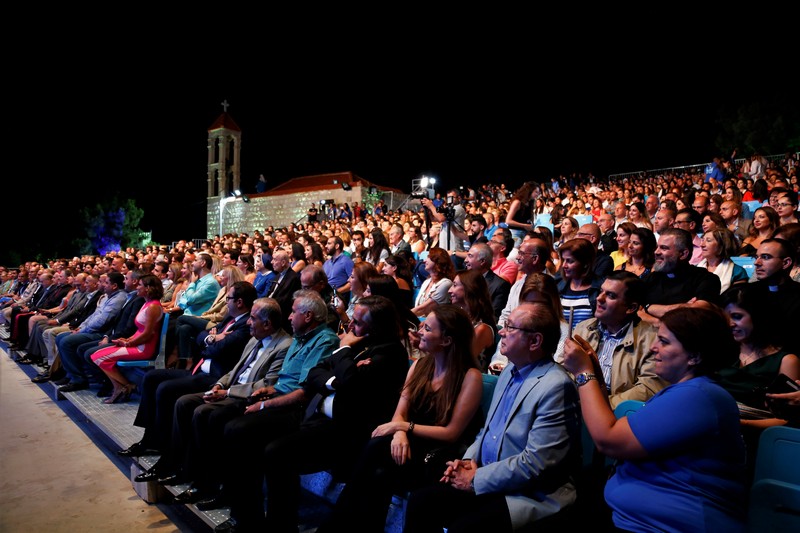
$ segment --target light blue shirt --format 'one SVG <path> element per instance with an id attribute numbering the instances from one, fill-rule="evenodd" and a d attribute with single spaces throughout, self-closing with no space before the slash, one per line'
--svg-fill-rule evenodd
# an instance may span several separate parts
<path id="1" fill-rule="evenodd" d="M 177 306 L 184 310 L 184 314 L 188 316 L 197 316 L 201 315 L 209 309 L 215 300 L 220 290 L 220 285 L 216 278 L 213 274 L 209 273 L 198 280 L 190 284 L 185 291 L 180 297 Z"/>
<path id="2" fill-rule="evenodd" d="M 128 294 L 122 290 L 117 290 L 110 294 L 94 312 L 82 322 L 79 328 L 82 333 L 97 333 L 103 330 L 119 314 L 127 300 Z"/>

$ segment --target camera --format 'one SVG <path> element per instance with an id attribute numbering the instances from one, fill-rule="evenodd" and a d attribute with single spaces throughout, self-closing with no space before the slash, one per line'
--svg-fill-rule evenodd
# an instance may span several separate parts
<path id="1" fill-rule="evenodd" d="M 455 208 L 449 200 L 448 204 L 444 204 L 437 208 L 437 212 L 443 214 L 448 222 L 455 221 Z M 451 198 L 447 199 L 450 200 Z"/>
<path id="2" fill-rule="evenodd" d="M 419 192 L 412 192 L 409 196 L 414 199 L 419 199 L 426 198 L 427 196 L 426 192 L 421 191 Z"/>

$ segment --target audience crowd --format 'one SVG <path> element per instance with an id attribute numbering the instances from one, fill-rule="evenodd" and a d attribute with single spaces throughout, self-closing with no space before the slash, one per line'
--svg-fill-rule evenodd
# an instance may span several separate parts
<path id="1" fill-rule="evenodd" d="M 110 404 L 141 398 L 135 424 L 146 429 L 143 440 L 118 453 L 130 457 L 159 453 L 162 458 L 136 481 L 192 485 L 175 499 L 206 510 L 230 506 L 232 515 L 216 531 L 297 531 L 299 475 L 326 469 L 346 486 L 323 531 L 381 531 L 392 493 L 409 495 L 405 531 L 510 531 L 581 508 L 593 511 L 605 530 L 744 531 L 746 502 L 760 432 L 771 425 L 800 425 L 797 399 L 771 393 L 776 379 L 800 380 L 800 256 L 797 155 L 771 163 L 757 154 L 738 167 L 718 158 L 702 170 L 601 180 L 591 175 L 558 176 L 547 183 L 525 182 L 512 192 L 503 183 L 453 189 L 394 212 L 381 203 L 371 211 L 355 203 L 318 211 L 312 203 L 306 222 L 116 252 L 0 267 L 0 320 L 18 364 L 38 364 L 43 370 L 32 382 L 56 381 L 62 394 L 92 388 Z M 165 319 L 167 368 L 147 372 L 138 387 L 118 361 L 154 358 Z M 595 446 L 593 454 L 617 459 L 617 471 L 582 457 L 581 416 Z M 642 411 L 616 420 L 612 409 L 626 399 L 646 402 Z M 481 380 L 497 381 L 491 398 L 481 398 Z M 690 491 L 681 483 L 685 475 L 697 480 Z"/>

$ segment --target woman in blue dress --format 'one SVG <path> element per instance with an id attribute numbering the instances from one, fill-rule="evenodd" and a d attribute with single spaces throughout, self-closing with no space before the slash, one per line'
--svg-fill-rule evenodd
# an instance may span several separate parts
<path id="1" fill-rule="evenodd" d="M 656 394 L 639 410 L 617 420 L 609 405 L 596 354 L 585 340 L 578 336 L 565 342 L 564 367 L 576 376 L 584 422 L 598 450 L 605 455 L 620 462 L 606 484 L 604 494 L 616 528 L 633 532 L 745 532 L 746 498 L 745 449 L 739 423 L 739 411 L 733 397 L 708 376 L 737 360 L 739 351 L 727 319 L 719 308 L 700 308 L 682 307 L 668 312 L 662 318 L 653 348 L 656 375 L 672 384 Z"/>

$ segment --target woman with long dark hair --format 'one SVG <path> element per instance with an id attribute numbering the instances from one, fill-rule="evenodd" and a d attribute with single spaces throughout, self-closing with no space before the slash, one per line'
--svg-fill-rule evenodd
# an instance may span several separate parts
<path id="1" fill-rule="evenodd" d="M 377 427 L 339 497 L 330 518 L 318 529 L 319 533 L 346 531 L 383 531 L 392 495 L 396 490 L 409 490 L 438 481 L 444 471 L 444 461 L 460 455 L 474 438 L 483 421 L 479 408 L 482 394 L 482 375 L 472 354 L 473 329 L 468 314 L 452 304 L 437 306 L 427 317 L 415 338 L 425 355 L 411 365 L 393 419 Z M 426 455 L 446 445 L 448 453 L 437 454 L 435 464 L 425 463 Z"/>
<path id="2" fill-rule="evenodd" d="M 474 339 L 472 347 L 472 354 L 478 359 L 481 370 L 485 372 L 496 347 L 496 333 L 495 326 L 497 319 L 494 315 L 487 282 L 482 274 L 476 270 L 463 270 L 457 272 L 452 285 L 448 292 L 452 303 L 465 311 L 471 319 L 474 331 Z"/>

